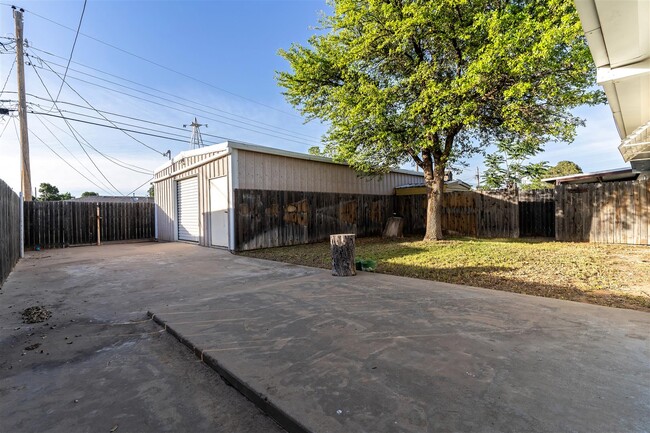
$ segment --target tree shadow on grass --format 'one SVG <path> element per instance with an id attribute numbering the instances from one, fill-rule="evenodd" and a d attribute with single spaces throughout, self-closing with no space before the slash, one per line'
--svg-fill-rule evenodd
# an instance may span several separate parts
<path id="1" fill-rule="evenodd" d="M 358 244 L 357 257 L 370 258 L 376 260 L 378 264 L 376 272 L 380 273 L 483 288 L 530 295 L 595 304 L 599 305 L 640 310 L 650 312 L 650 297 L 638 296 L 603 290 L 586 291 L 569 284 L 557 284 L 521 279 L 514 275 L 506 274 L 516 272 L 516 268 L 505 265 L 487 265 L 469 266 L 465 265 L 449 266 L 436 266 L 433 262 L 425 265 L 397 263 L 389 261 L 428 252 L 431 246 L 413 246 L 411 238 L 389 240 L 378 238 L 362 238 Z M 329 243 L 321 243 L 250 251 L 242 254 L 247 256 L 301 265 L 330 269 L 331 263 Z M 363 247 L 375 244 L 386 245 L 385 249 L 379 251 L 371 248 L 366 254 Z M 506 239 L 498 241 L 510 241 Z"/>
<path id="2" fill-rule="evenodd" d="M 513 268 L 505 266 L 459 266 L 451 268 L 443 268 L 432 266 L 425 266 L 409 265 L 379 262 L 376 272 L 380 273 L 469 286 L 536 296 L 587 303 L 611 307 L 632 309 L 650 312 L 650 297 L 638 296 L 602 290 L 585 291 L 571 285 L 553 284 L 523 280 L 514 276 L 510 277 L 503 276 L 502 272 L 507 272 Z"/>

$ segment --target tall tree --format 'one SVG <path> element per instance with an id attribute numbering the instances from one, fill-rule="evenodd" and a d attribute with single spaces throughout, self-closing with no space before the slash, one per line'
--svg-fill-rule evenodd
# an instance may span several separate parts
<path id="1" fill-rule="evenodd" d="M 327 152 L 362 173 L 379 175 L 412 159 L 422 169 L 428 193 L 426 239 L 441 239 L 442 194 L 445 169 L 448 164 L 485 150 L 491 143 L 503 141 L 536 148 L 551 140 L 572 141 L 577 126 L 584 123 L 569 111 L 576 106 L 604 102 L 602 92 L 594 89 L 595 71 L 572 0 L 330 0 L 334 13 L 321 19 L 322 32 L 311 37 L 307 46 L 295 44 L 279 53 L 290 63 L 291 71 L 278 73 L 277 78 L 288 100 L 310 119 L 318 118 L 329 122 L 330 127 L 324 138 Z"/>
<path id="2" fill-rule="evenodd" d="M 38 193 L 38 200 L 43 201 L 53 201 L 68 200 L 74 198 L 69 192 L 64 193 L 60 193 L 58 187 L 55 186 L 48 183 L 41 183 L 39 187 Z"/>
<path id="3" fill-rule="evenodd" d="M 81 197 L 89 197 L 98 196 L 100 195 L 96 192 L 88 191 L 81 193 Z"/>
<path id="4" fill-rule="evenodd" d="M 554 166 L 548 169 L 544 174 L 545 177 L 556 177 L 583 173 L 582 168 L 575 163 L 571 161 L 560 161 Z"/>

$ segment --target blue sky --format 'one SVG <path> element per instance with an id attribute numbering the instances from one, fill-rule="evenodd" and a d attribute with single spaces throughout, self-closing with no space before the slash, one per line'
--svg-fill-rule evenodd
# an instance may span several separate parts
<path id="1" fill-rule="evenodd" d="M 84 36 L 79 37 L 74 54 L 72 63 L 68 81 L 74 89 L 98 109 L 178 127 L 190 122 L 194 116 L 210 126 L 202 132 L 302 153 L 318 142 L 326 127 L 316 121 L 305 124 L 296 111 L 286 103 L 274 78 L 275 71 L 288 67 L 277 51 L 295 42 L 304 43 L 315 31 L 319 13 L 327 7 L 323 0 L 270 1 L 147 1 L 139 2 L 89 0 L 81 27 L 82 33 L 187 75 L 176 74 Z M 76 195 L 88 190 L 111 194 L 128 193 L 145 183 L 136 193 L 144 194 L 149 176 L 121 168 L 86 146 L 86 150 L 110 183 L 99 174 L 63 121 L 52 117 L 29 115 L 32 179 L 34 186 L 46 181 Z M 48 63 L 34 62 L 47 88 L 55 95 L 62 81 L 47 69 L 47 64 L 61 74 L 69 53 L 76 33 L 44 20 L 41 16 L 76 29 L 84 1 L 70 1 L 23 1 L 15 4 L 25 9 L 25 36 L 32 47 L 49 52 L 31 51 Z M 609 107 L 604 106 L 584 107 L 576 111 L 588 121 L 586 127 L 579 130 L 575 143 L 552 143 L 534 160 L 545 160 L 553 164 L 563 159 L 574 160 L 585 172 L 626 166 L 616 148 L 619 141 Z M 165 158 L 118 131 L 87 125 L 72 123 L 81 136 L 101 152 L 122 162 L 151 170 L 165 162 Z M 20 190 L 19 149 L 12 119 L 5 116 L 0 122 L 0 130 L 9 122 L 0 142 L 0 177 L 16 191 Z M 196 107 L 170 109 L 85 83 L 81 79 L 170 106 L 169 102 L 96 79 L 106 79 Z M 190 147 L 186 143 L 141 136 L 135 137 L 161 152 L 168 150 L 175 154 Z M 28 66 L 26 70 L 26 91 L 44 98 L 47 94 L 34 70 Z M 13 20 L 10 7 L 0 6 L 0 36 L 13 37 Z M 457 177 L 473 184 L 476 167 L 482 168 L 482 156 L 468 160 L 469 167 Z M 3 54 L 0 58 L 0 79 L 4 81 L 12 67 L 13 55 Z M 64 86 L 59 99 L 64 102 L 86 104 L 71 90 Z M 38 136 L 98 186 L 94 185 L 73 170 L 38 140 Z M 162 94 L 102 73 L 109 73 L 166 92 Z M 92 111 L 62 104 L 58 108 L 96 116 Z M 9 92 L 16 89 L 15 68 L 6 87 Z M 51 109 L 50 104 L 28 97 L 28 101 L 41 103 L 40 111 Z M 182 140 L 189 139 L 190 131 L 172 131 Z M 204 136 L 204 141 L 211 143 L 222 140 Z M 190 101 L 180 101 L 168 94 L 182 96 Z M 4 94 L 2 99 L 15 99 L 15 94 Z M 226 120 L 223 115 L 242 122 Z M 41 122 L 52 130 L 53 136 Z"/>

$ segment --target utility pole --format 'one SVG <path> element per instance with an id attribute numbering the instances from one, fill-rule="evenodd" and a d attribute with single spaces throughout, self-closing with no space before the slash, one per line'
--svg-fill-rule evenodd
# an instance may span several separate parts
<path id="1" fill-rule="evenodd" d="M 27 116 L 25 94 L 25 90 L 23 40 L 23 15 L 24 9 L 17 9 L 12 6 L 15 23 L 16 51 L 16 59 L 18 90 L 18 108 L 20 128 L 21 160 L 21 189 L 24 195 L 24 201 L 32 201 L 32 191 L 28 133 Z"/>
<path id="2" fill-rule="evenodd" d="M 480 189 L 480 176 L 479 167 L 477 167 L 476 170 L 476 174 L 477 190 Z"/>
<path id="3" fill-rule="evenodd" d="M 201 134 L 199 128 L 202 126 L 208 127 L 208 124 L 199 124 L 196 117 L 195 117 L 193 122 L 188 125 L 183 125 L 183 127 L 192 126 L 192 135 L 190 141 L 190 149 L 196 149 L 204 146 Z"/>

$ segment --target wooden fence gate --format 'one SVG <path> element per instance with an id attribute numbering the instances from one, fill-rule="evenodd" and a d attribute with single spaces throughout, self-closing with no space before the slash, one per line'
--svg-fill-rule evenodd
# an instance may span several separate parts
<path id="1" fill-rule="evenodd" d="M 86 245 L 97 244 L 98 240 L 97 232 L 98 228 L 97 215 L 97 210 L 99 207 L 99 227 L 101 242 L 146 239 L 154 239 L 155 230 L 154 203 L 96 203 L 65 201 L 51 201 L 41 202 L 24 202 L 25 248 L 61 248 L 74 245 Z"/>
<path id="2" fill-rule="evenodd" d="M 555 235 L 555 204 L 553 191 L 543 190 L 538 191 L 522 191 L 519 195 L 519 237 L 548 237 L 553 238 Z"/>

